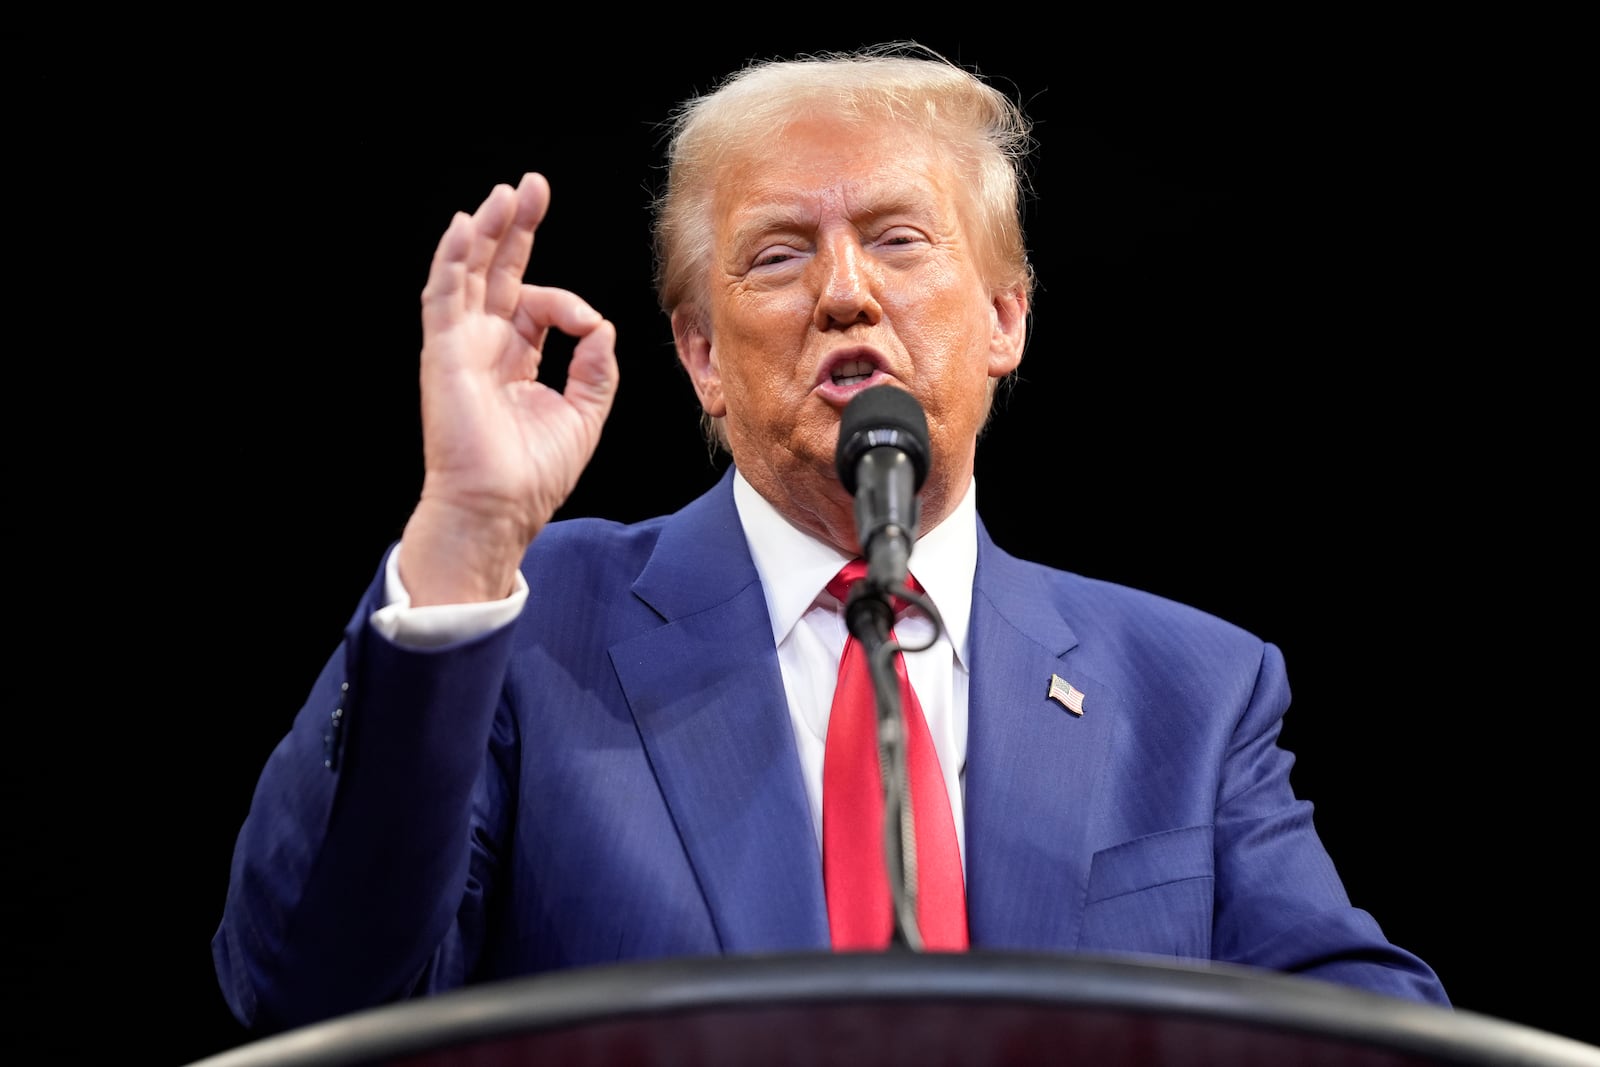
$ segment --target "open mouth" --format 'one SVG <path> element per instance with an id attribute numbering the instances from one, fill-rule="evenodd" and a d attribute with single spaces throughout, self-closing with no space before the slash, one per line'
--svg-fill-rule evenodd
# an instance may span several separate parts
<path id="1" fill-rule="evenodd" d="M 842 386 L 850 386 L 866 382 L 872 375 L 876 369 L 873 363 L 863 360 L 849 360 L 832 367 L 830 372 L 833 383 Z"/>

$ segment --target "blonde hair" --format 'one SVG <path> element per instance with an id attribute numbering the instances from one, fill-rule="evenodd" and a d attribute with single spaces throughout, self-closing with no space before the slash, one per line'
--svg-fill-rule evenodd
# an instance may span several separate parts
<path id="1" fill-rule="evenodd" d="M 1014 100 L 976 74 L 915 41 L 896 41 L 847 52 L 826 52 L 785 59 L 754 60 L 727 77 L 710 92 L 684 101 L 667 121 L 666 184 L 653 205 L 655 276 L 658 304 L 669 315 L 682 308 L 698 319 L 703 314 L 713 249 L 712 203 L 722 165 L 761 142 L 796 118 L 830 113 L 843 125 L 887 121 L 918 125 L 938 140 L 967 180 L 980 267 L 994 292 L 1018 288 L 1030 301 L 1035 281 L 1022 230 L 1022 206 L 1028 190 L 1026 163 L 1033 146 L 1031 123 Z M 707 429 L 724 448 L 720 427 L 708 422 Z"/>

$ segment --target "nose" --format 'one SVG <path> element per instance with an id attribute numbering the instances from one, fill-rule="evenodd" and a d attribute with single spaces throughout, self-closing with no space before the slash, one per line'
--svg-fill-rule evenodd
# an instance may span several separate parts
<path id="1" fill-rule="evenodd" d="M 814 320 L 817 330 L 845 328 L 858 323 L 874 324 L 881 318 L 882 310 L 877 294 L 879 279 L 876 265 L 856 234 L 840 234 L 825 242 L 814 259 L 813 266 L 820 274 Z"/>

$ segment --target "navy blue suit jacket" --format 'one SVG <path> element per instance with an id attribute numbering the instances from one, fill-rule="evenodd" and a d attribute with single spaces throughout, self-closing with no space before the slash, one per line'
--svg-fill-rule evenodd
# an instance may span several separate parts
<path id="1" fill-rule="evenodd" d="M 212 944 L 221 984 L 236 1015 L 261 1030 L 278 1029 L 464 983 L 643 958 L 819 950 L 829 946 L 821 867 L 761 585 L 744 541 L 728 477 L 676 514 L 632 525 L 582 518 L 548 525 L 524 560 L 530 603 L 513 626 L 428 652 L 396 647 L 367 622 L 383 596 L 381 567 L 287 735 L 269 759 L 238 840 L 223 919 Z M 970 933 L 974 948 L 1215 960 L 1323 978 L 1397 996 L 1447 1004 L 1434 973 L 1352 904 L 1289 779 L 1292 756 L 1276 744 L 1289 693 L 1279 649 L 1224 621 L 1151 594 L 1022 561 L 998 549 L 981 525 L 970 631 L 969 741 L 964 784 Z M 1081 717 L 1046 696 L 1053 673 L 1084 692 Z"/>

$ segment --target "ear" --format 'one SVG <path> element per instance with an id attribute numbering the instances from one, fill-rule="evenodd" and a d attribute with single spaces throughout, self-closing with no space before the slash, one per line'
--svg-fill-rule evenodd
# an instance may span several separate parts
<path id="1" fill-rule="evenodd" d="M 1021 362 L 1025 347 L 1027 325 L 1028 299 L 1021 287 L 996 292 L 992 302 L 993 324 L 988 370 L 990 378 L 1002 378 L 1014 371 Z"/>
<path id="2" fill-rule="evenodd" d="M 703 327 L 700 315 L 690 307 L 680 306 L 670 316 L 678 358 L 688 375 L 706 414 L 715 418 L 725 416 L 726 409 L 715 352 L 709 337 L 709 331 Z"/>

